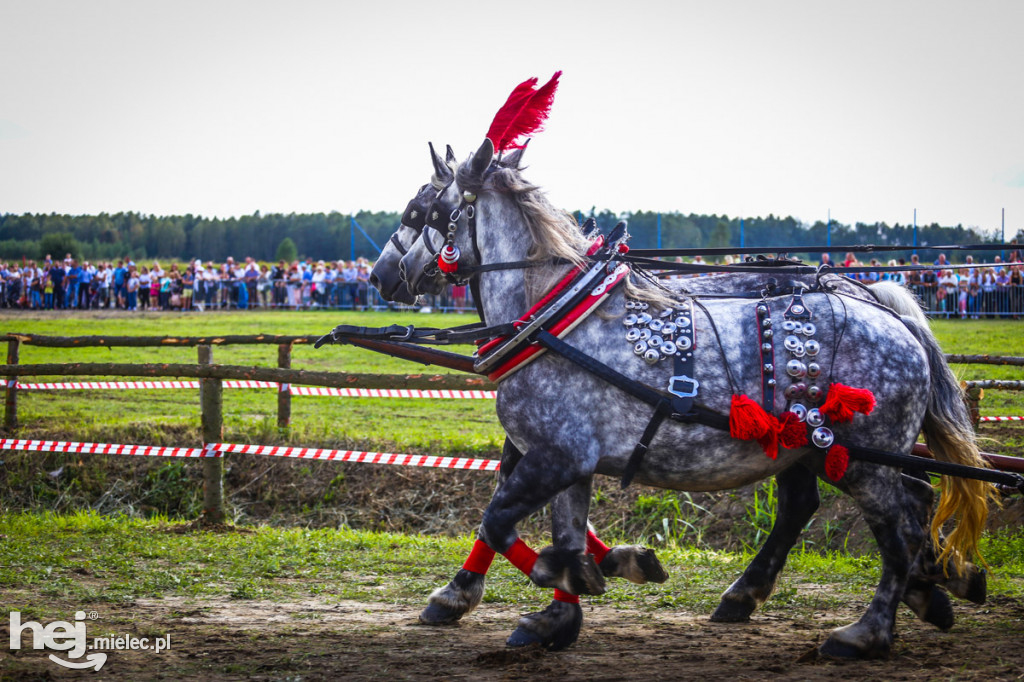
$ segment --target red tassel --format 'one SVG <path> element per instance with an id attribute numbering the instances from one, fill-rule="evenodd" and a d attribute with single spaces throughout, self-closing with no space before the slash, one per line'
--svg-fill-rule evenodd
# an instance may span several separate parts
<path id="1" fill-rule="evenodd" d="M 439 253 L 438 257 L 437 262 L 439 270 L 446 273 L 453 273 L 457 271 L 458 267 L 458 261 L 449 263 L 445 261 Z"/>
<path id="2" fill-rule="evenodd" d="M 826 456 L 824 465 L 826 474 L 832 481 L 838 481 L 844 476 L 848 466 L 849 458 L 848 449 L 842 445 L 834 444 L 829 450 Z"/>
<path id="3" fill-rule="evenodd" d="M 496 153 L 525 146 L 517 143 L 518 138 L 540 131 L 550 112 L 561 71 L 557 71 L 546 84 L 534 91 L 538 79 L 532 78 L 518 85 L 495 116 L 486 136 L 493 142 Z"/>
<path id="4" fill-rule="evenodd" d="M 780 426 L 779 442 L 784 447 L 788 449 L 793 449 L 804 447 L 808 444 L 807 430 L 806 426 L 794 413 L 787 411 L 779 418 Z"/>
<path id="5" fill-rule="evenodd" d="M 772 417 L 775 422 L 772 426 L 771 430 L 762 437 L 757 439 L 757 441 L 764 451 L 767 457 L 773 460 L 777 458 L 779 450 L 779 431 L 780 427 L 777 421 Z"/>
<path id="6" fill-rule="evenodd" d="M 866 415 L 871 413 L 875 406 L 875 398 L 870 390 L 854 388 L 837 383 L 832 383 L 829 388 L 828 394 L 824 403 L 819 411 L 834 423 L 850 422 L 856 412 L 860 412 Z"/>
<path id="7" fill-rule="evenodd" d="M 730 435 L 734 438 L 744 440 L 760 439 L 777 429 L 774 417 L 766 412 L 760 405 L 745 395 L 732 395 L 729 419 Z"/>

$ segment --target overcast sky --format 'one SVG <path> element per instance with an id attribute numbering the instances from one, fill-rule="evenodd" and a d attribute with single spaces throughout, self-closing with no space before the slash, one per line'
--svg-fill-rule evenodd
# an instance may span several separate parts
<path id="1" fill-rule="evenodd" d="M 910 222 L 959 224 L 997 232 L 1004 207 L 1008 237 L 1024 225 L 1024 1 L 699 2 L 663 1 L 513 2 L 188 1 L 0 0 L 0 212 L 199 214 L 224 217 L 263 212 L 401 210 L 430 172 L 426 142 L 451 143 L 461 159 L 480 143 L 494 114 L 516 84 L 533 75 L 545 82 L 556 69 L 565 70 L 548 127 L 534 138 L 527 153 L 528 178 L 544 186 L 555 203 L 567 209 L 656 210 L 752 216 L 772 214 L 815 220 Z"/>

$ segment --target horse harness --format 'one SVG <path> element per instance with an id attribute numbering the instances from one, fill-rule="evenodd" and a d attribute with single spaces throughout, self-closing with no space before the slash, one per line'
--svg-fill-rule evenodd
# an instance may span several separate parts
<path id="1" fill-rule="evenodd" d="M 635 355 L 652 365 L 671 357 L 674 368 L 664 389 L 654 388 L 627 376 L 566 343 L 563 338 L 596 310 L 631 273 L 630 265 L 622 260 L 626 236 L 612 233 L 607 242 L 600 236 L 593 241 L 585 263 L 576 267 L 522 317 L 511 323 L 489 326 L 479 323 L 446 329 L 418 329 L 396 325 L 379 329 L 341 325 L 319 340 L 316 346 L 353 336 L 395 342 L 438 345 L 474 343 L 479 347 L 473 358 L 473 370 L 499 383 L 549 350 L 655 408 L 654 413 L 637 442 L 623 472 L 622 486 L 628 486 L 641 466 L 649 446 L 665 419 L 726 430 L 738 438 L 731 414 L 738 412 L 736 397 L 729 417 L 696 403 L 700 387 L 694 367 L 694 352 L 697 342 L 694 308 L 702 307 L 715 334 L 714 321 L 696 296 L 685 296 L 675 307 L 653 314 L 648 303 L 627 298 L 623 322 Z M 822 377 L 816 328 L 802 295 L 813 291 L 842 296 L 819 283 L 818 289 L 769 287 L 758 294 L 754 303 L 762 374 L 760 411 L 774 419 L 774 403 L 779 384 L 773 356 L 779 336 L 790 357 L 785 368 L 783 395 L 787 399 L 771 448 L 759 439 L 769 457 L 775 458 L 779 447 L 813 447 L 826 457 L 826 473 L 837 481 L 846 469 L 846 457 L 914 470 L 979 479 L 1024 491 L 1024 476 L 837 443 L 821 402 L 826 392 L 816 381 Z M 465 191 L 460 206 L 445 214 L 435 200 L 423 223 L 447 235 L 444 246 L 436 251 L 428 239 L 423 240 L 437 256 L 437 266 L 451 282 L 474 285 L 480 271 L 541 266 L 537 260 L 461 267 L 453 235 L 461 216 L 466 215 L 473 247 L 476 251 L 474 194 Z M 791 296 L 780 323 L 771 315 L 771 300 Z M 843 451 L 840 466 L 830 466 L 831 452 Z M 413 224 L 402 222 L 415 229 L 418 216 L 408 216 Z M 740 293 L 727 297 L 755 297 Z M 427 266 L 425 274 L 437 274 Z"/>

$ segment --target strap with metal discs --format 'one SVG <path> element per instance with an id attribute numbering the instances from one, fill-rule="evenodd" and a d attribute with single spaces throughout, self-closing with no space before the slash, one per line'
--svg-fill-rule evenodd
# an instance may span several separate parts
<path id="1" fill-rule="evenodd" d="M 775 331 L 772 326 L 771 312 L 767 300 L 763 300 L 755 305 L 755 311 L 757 323 L 762 375 L 762 408 L 769 414 L 774 414 L 774 405 L 776 381 L 774 371 L 774 341 Z"/>

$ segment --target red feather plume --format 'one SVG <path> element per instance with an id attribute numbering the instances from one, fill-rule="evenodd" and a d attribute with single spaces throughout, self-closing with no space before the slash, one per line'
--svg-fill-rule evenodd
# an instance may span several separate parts
<path id="1" fill-rule="evenodd" d="M 550 112 L 561 71 L 557 71 L 549 81 L 538 89 L 534 89 L 538 81 L 534 77 L 518 85 L 495 116 L 486 136 L 493 142 L 496 153 L 524 147 L 516 141 L 521 137 L 540 131 Z"/>

